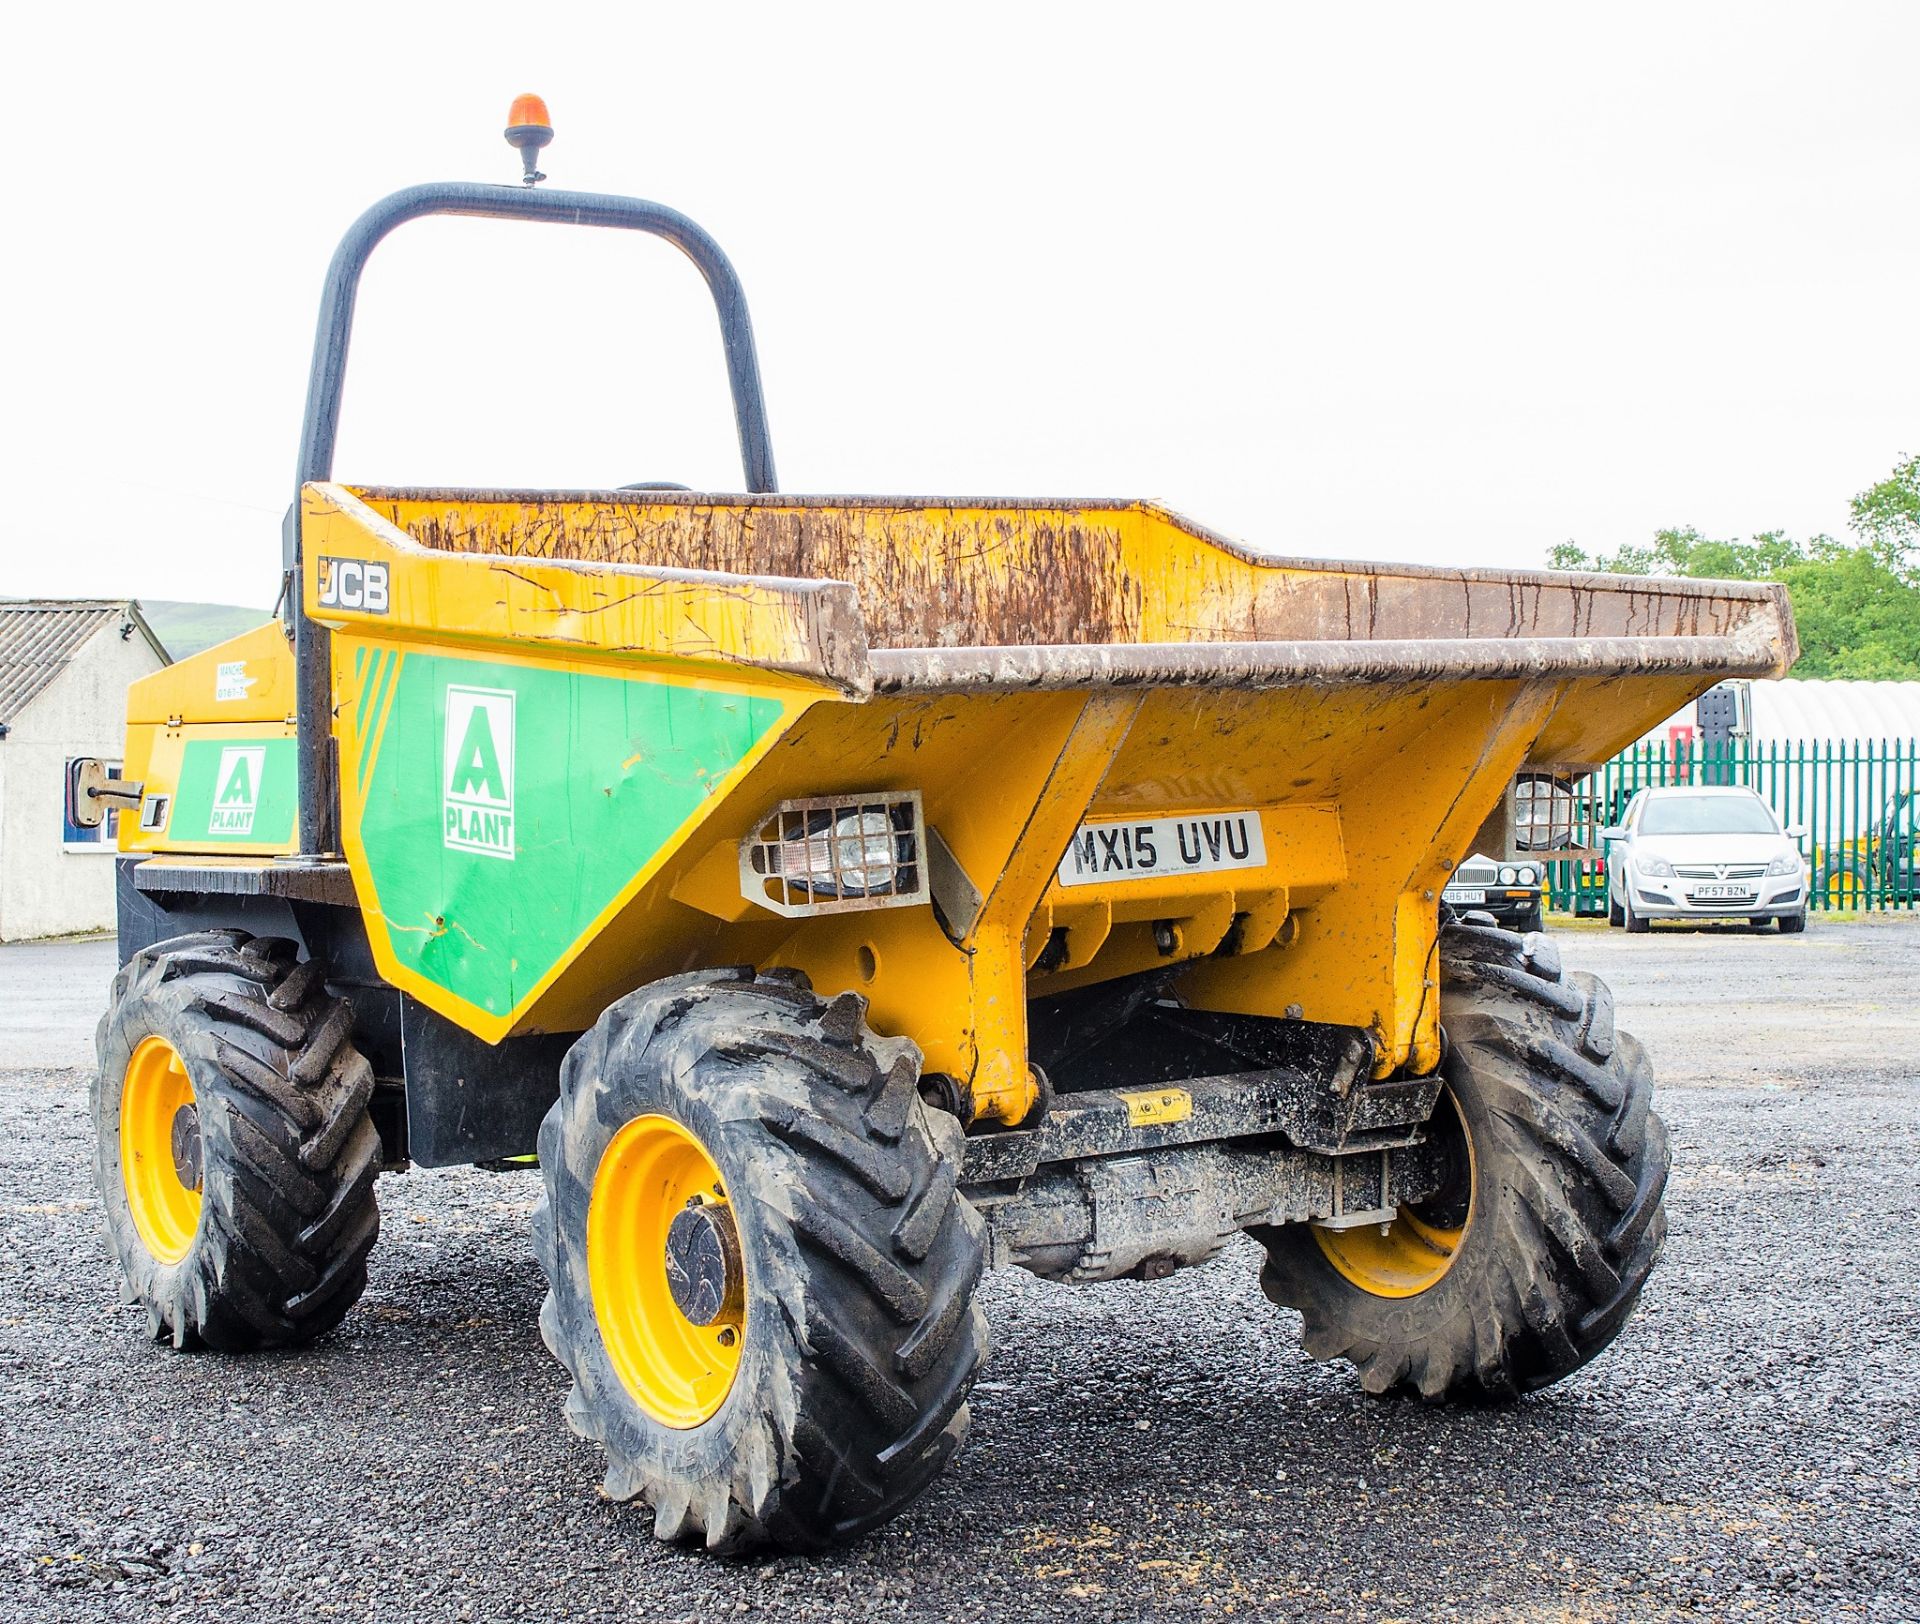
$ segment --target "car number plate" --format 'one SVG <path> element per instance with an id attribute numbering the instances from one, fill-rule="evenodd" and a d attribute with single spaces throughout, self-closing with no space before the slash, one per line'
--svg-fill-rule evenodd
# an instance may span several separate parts
<path id="1" fill-rule="evenodd" d="M 1146 878 L 1264 867 L 1266 862 L 1262 824 L 1257 811 L 1082 824 L 1059 865 L 1056 879 L 1064 887 Z"/>
<path id="2" fill-rule="evenodd" d="M 1756 894 L 1750 888 L 1735 885 L 1709 884 L 1694 887 L 1691 894 L 1695 899 L 1752 901 Z"/>
<path id="3" fill-rule="evenodd" d="M 1443 889 L 1442 895 L 1443 901 L 1452 904 L 1477 904 L 1486 902 L 1486 893 L 1483 889 L 1451 888 Z"/>

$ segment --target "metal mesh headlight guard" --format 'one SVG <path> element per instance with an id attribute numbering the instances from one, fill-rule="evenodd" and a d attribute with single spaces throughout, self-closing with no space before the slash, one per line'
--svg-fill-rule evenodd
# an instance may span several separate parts
<path id="1" fill-rule="evenodd" d="M 855 795 L 818 797 L 786 801 L 770 809 L 740 845 L 741 891 L 747 900 L 788 918 L 915 904 L 928 900 L 922 803 L 918 791 L 889 791 Z"/>

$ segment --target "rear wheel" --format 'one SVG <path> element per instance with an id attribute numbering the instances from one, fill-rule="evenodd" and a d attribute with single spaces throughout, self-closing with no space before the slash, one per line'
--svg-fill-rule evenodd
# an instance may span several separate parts
<path id="1" fill-rule="evenodd" d="M 1669 1165 L 1665 1128 L 1650 1109 L 1653 1081 L 1638 1043 L 1613 1029 L 1610 994 L 1592 976 L 1565 974 L 1550 942 L 1464 924 L 1447 930 L 1442 945 L 1447 1087 L 1431 1127 L 1445 1173 L 1434 1195 L 1384 1226 L 1342 1231 L 1299 1225 L 1256 1232 L 1269 1251 L 1261 1282 L 1272 1300 L 1302 1312 L 1305 1347 L 1317 1358 L 1349 1360 L 1372 1393 L 1405 1388 L 1427 1397 L 1513 1394 L 1546 1386 L 1577 1369 L 1612 1343 L 1638 1299 L 1665 1237 L 1661 1202 Z"/>
<path id="2" fill-rule="evenodd" d="M 92 1089 L 97 1185 L 127 1299 L 144 1307 L 154 1338 L 233 1351 L 306 1342 L 336 1325 L 364 1290 L 367 1258 L 380 1227 L 374 1192 L 381 1146 L 366 1107 L 374 1084 L 368 1062 L 349 1044 L 350 1011 L 326 992 L 321 965 L 297 960 L 292 942 L 217 930 L 173 939 L 141 952 L 120 971 L 97 1033 L 99 1068 Z"/>
<path id="3" fill-rule="evenodd" d="M 656 1536 L 734 1553 L 768 1545 L 812 1551 L 855 1536 L 904 1508 L 957 1449 L 968 1427 L 967 1394 L 988 1347 L 984 1318 L 972 1299 L 985 1258 L 984 1225 L 957 1188 L 963 1149 L 958 1121 L 923 1104 L 914 1045 L 869 1033 L 857 995 L 822 1001 L 799 982 L 723 971 L 673 978 L 623 998 L 570 1052 L 539 1142 L 546 1192 L 535 1218 L 535 1242 L 550 1288 L 540 1319 L 546 1343 L 574 1378 L 565 1411 L 575 1430 L 605 1446 L 607 1496 L 650 1504 Z"/>

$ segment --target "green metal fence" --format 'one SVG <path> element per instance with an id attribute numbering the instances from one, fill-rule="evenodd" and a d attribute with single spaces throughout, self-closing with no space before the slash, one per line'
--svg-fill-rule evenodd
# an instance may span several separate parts
<path id="1" fill-rule="evenodd" d="M 1583 781 L 1574 799 L 1574 844 L 1598 848 L 1598 829 L 1620 821 L 1633 794 L 1642 788 L 1672 785 L 1741 785 L 1752 789 L 1773 808 L 1784 824 L 1801 830 L 1799 844 L 1812 869 L 1811 906 L 1816 910 L 1887 910 L 1920 908 L 1920 740 L 1702 742 L 1683 740 L 1635 745 Z M 1605 866 L 1600 860 L 1550 861 L 1550 907 L 1582 914 L 1604 914 L 1607 908 Z"/>

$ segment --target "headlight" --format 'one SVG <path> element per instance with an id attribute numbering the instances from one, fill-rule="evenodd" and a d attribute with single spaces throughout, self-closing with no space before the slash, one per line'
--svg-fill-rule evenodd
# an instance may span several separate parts
<path id="1" fill-rule="evenodd" d="M 885 812 L 877 811 L 848 812 L 830 820 L 826 814 L 814 814 L 806 838 L 780 847 L 782 876 L 802 881 L 811 891 L 828 896 L 859 897 L 891 889 L 897 861 L 890 822 Z"/>
<path id="2" fill-rule="evenodd" d="M 868 795 L 786 802 L 771 810 L 742 843 L 740 853 L 742 894 L 749 900 L 787 917 L 860 908 L 910 904 L 928 900 L 923 858 L 925 844 L 919 793 L 899 790 Z"/>
<path id="3" fill-rule="evenodd" d="M 1537 883 L 1539 878 L 1538 872 L 1531 865 L 1521 865 L 1518 870 L 1518 883 L 1525 886 L 1531 886 Z"/>
<path id="4" fill-rule="evenodd" d="M 1517 883 L 1517 872 L 1512 866 L 1503 866 L 1499 871 L 1499 883 L 1506 885 L 1512 885 Z"/>
<path id="5" fill-rule="evenodd" d="M 1769 864 L 1766 871 L 1768 875 L 1778 877 L 1798 874 L 1801 869 L 1801 861 L 1797 854 L 1788 854 L 1775 857 Z"/>
<path id="6" fill-rule="evenodd" d="M 1634 866 L 1642 876 L 1669 878 L 1673 877 L 1674 872 L 1671 862 L 1665 859 L 1653 856 L 1635 856 L 1632 861 Z"/>
<path id="7" fill-rule="evenodd" d="M 1512 791 L 1516 846 L 1520 849 L 1538 852 L 1561 850 L 1573 845 L 1578 804 L 1568 783 L 1548 776 L 1532 775 L 1517 780 Z"/>

